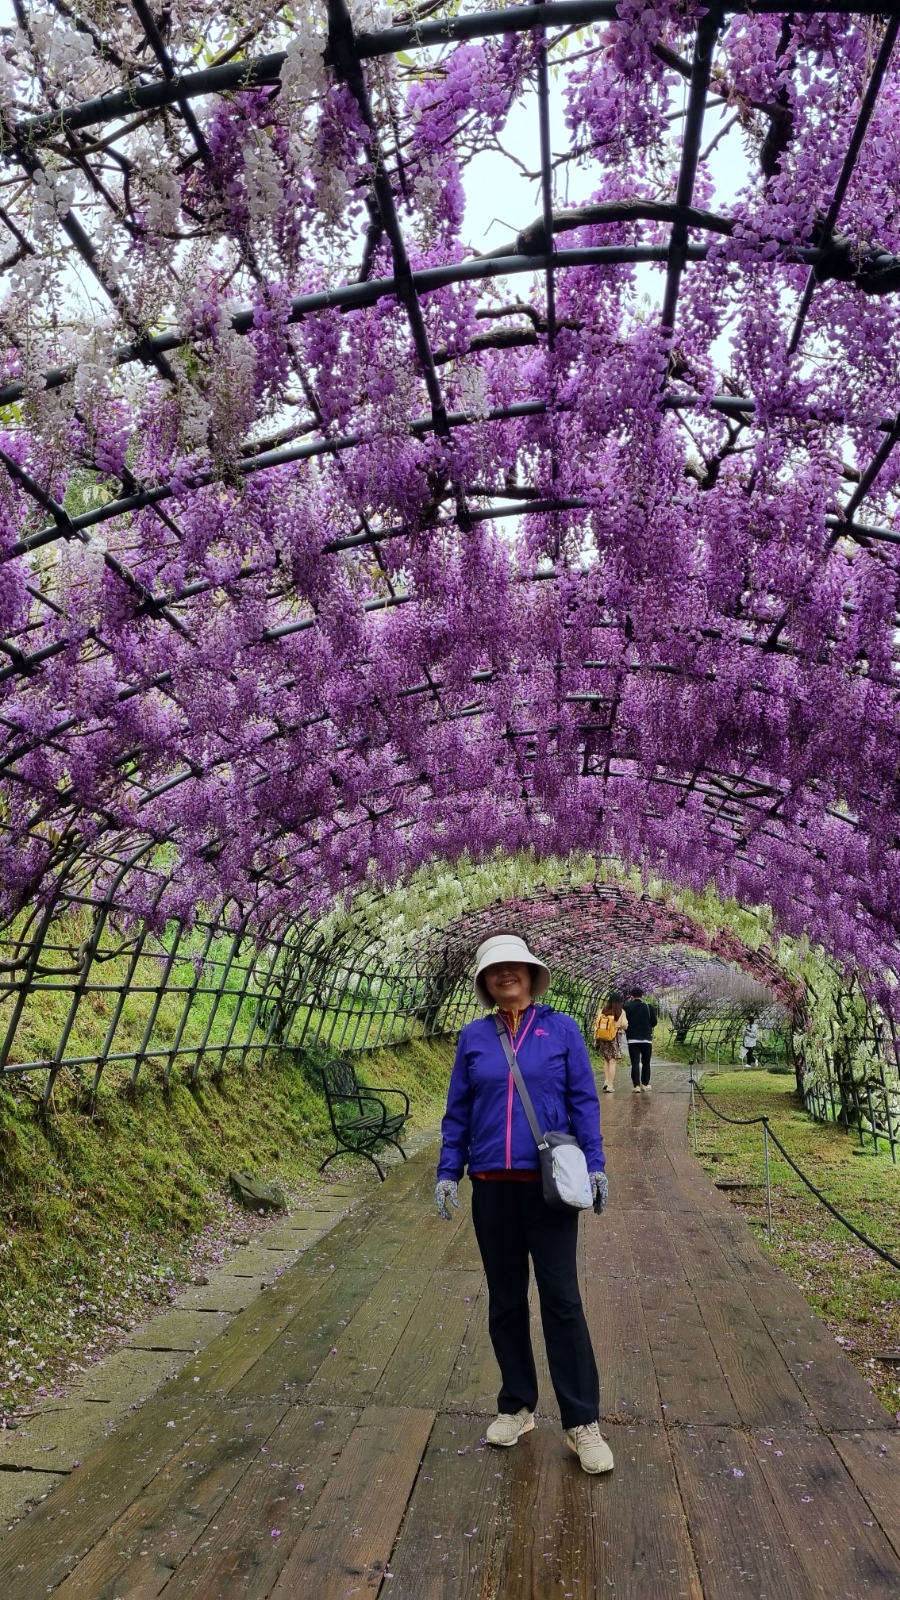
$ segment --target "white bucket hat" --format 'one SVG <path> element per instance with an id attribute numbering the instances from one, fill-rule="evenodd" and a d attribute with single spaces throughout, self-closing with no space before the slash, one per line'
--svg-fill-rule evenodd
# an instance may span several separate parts
<path id="1" fill-rule="evenodd" d="M 524 963 L 536 969 L 532 984 L 532 997 L 537 998 L 544 994 L 550 985 L 551 975 L 547 966 L 530 950 L 523 938 L 510 934 L 500 934 L 488 938 L 480 944 L 476 952 L 476 968 L 474 978 L 474 988 L 480 1003 L 490 1009 L 495 1003 L 489 995 L 482 979 L 483 971 L 490 966 L 501 963 Z"/>

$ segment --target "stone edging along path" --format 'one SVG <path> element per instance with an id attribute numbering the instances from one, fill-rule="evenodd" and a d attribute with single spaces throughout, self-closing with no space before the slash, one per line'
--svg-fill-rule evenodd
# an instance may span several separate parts
<path id="1" fill-rule="evenodd" d="M 202 1280 L 186 1287 L 175 1302 L 141 1322 L 120 1347 L 72 1383 L 69 1396 L 48 1398 L 14 1429 L 0 1431 L 0 1538 L 81 1464 L 82 1460 L 116 1430 L 119 1420 L 142 1405 L 229 1325 L 235 1315 L 253 1304 L 304 1251 L 330 1231 L 356 1204 L 378 1191 L 378 1179 L 367 1165 L 358 1177 L 323 1183 L 299 1208 L 273 1217 L 267 1226 L 254 1228 L 253 1236 L 231 1253 L 220 1267 L 206 1267 Z M 437 1138 L 436 1128 L 413 1133 L 406 1141 L 407 1154 L 415 1154 Z M 386 1167 L 401 1163 L 384 1157 Z"/>

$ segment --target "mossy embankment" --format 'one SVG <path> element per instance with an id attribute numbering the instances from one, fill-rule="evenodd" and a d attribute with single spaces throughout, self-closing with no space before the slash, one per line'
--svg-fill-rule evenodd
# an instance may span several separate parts
<path id="1" fill-rule="evenodd" d="M 0 1413 L 7 1413 L 63 1383 L 102 1351 L 111 1347 L 155 1304 L 168 1303 L 194 1272 L 221 1259 L 237 1226 L 242 1233 L 254 1223 L 228 1197 L 228 1172 L 239 1168 L 279 1184 L 295 1201 L 323 1182 L 315 1170 L 333 1144 L 313 1057 L 272 1053 L 263 1064 L 201 1080 L 194 1089 L 174 1080 L 167 1091 L 147 1072 L 133 1093 L 107 1075 L 93 1104 L 87 1104 L 76 1084 L 60 1080 L 49 1112 L 38 1115 L 37 1083 L 14 1077 L 0 1081 Z M 453 1040 L 422 1040 L 355 1057 L 362 1080 L 403 1088 L 410 1094 L 413 1130 L 435 1125 L 441 1116 L 454 1049 Z M 366 1162 L 332 1162 L 330 1176 L 376 1177 Z"/>
<path id="2" fill-rule="evenodd" d="M 763 1144 L 760 1125 L 738 1126 L 720 1120 L 697 1099 L 698 1156 L 712 1177 L 747 1184 L 729 1196 L 747 1218 L 759 1241 L 793 1280 L 889 1410 L 900 1416 L 900 1273 L 871 1252 L 834 1219 L 771 1146 L 773 1238 L 770 1244 L 766 1230 Z M 702 1088 L 719 1111 L 737 1119 L 768 1115 L 771 1128 L 809 1178 L 846 1217 L 882 1248 L 900 1255 L 900 1166 L 894 1166 L 883 1142 L 877 1155 L 869 1138 L 861 1147 L 858 1135 L 812 1120 L 797 1100 L 793 1077 L 758 1071 L 704 1075 Z"/>

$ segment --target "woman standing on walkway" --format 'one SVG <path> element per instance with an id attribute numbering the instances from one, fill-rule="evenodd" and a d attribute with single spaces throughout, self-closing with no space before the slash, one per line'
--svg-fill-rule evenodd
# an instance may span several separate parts
<path id="1" fill-rule="evenodd" d="M 489 1332 L 501 1374 L 498 1415 L 485 1436 L 492 1445 L 510 1446 L 533 1428 L 538 1389 L 529 1325 L 529 1256 L 533 1262 L 550 1372 L 567 1441 L 588 1473 L 611 1471 L 614 1458 L 599 1429 L 599 1380 L 577 1282 L 578 1211 L 551 1209 L 544 1200 L 538 1152 L 493 1015 L 468 1024 L 461 1032 L 449 1090 L 435 1194 L 439 1214 L 449 1221 L 448 1203 L 458 1206 L 458 1183 L 466 1166 L 473 1183 L 472 1216 L 489 1292 Z M 475 991 L 486 1010 L 496 1006 L 542 1129 L 573 1133 L 585 1155 L 596 1209 L 603 1210 L 608 1196 L 599 1119 L 599 1101 L 586 1048 L 575 1019 L 536 1002 L 549 986 L 551 973 L 518 936 L 500 933 L 482 942 L 476 953 Z"/>
<path id="2" fill-rule="evenodd" d="M 614 1093 L 616 1066 L 621 1054 L 621 1038 L 628 1025 L 624 1010 L 624 996 L 620 993 L 613 993 L 599 1011 L 595 1023 L 595 1045 L 603 1060 L 604 1072 L 604 1093 Z"/>

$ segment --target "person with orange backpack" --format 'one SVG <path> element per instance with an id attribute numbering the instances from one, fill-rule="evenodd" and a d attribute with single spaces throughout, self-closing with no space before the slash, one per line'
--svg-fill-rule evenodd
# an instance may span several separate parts
<path id="1" fill-rule="evenodd" d="M 622 993 L 614 992 L 600 1009 L 595 1020 L 594 1041 L 603 1061 L 604 1073 L 604 1092 L 614 1093 L 616 1066 L 621 1054 L 620 1040 L 627 1026 Z"/>

